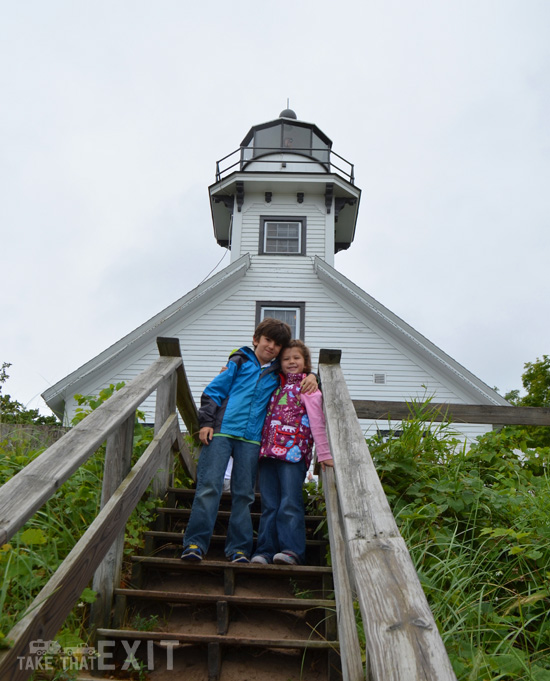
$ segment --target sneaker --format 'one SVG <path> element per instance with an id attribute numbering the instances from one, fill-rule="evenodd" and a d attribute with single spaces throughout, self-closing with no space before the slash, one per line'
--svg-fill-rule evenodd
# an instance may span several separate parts
<path id="1" fill-rule="evenodd" d="M 191 544 L 185 548 L 181 556 L 181 560 L 192 562 L 198 562 L 202 561 L 203 557 L 203 553 L 201 549 L 197 545 Z"/>
<path id="2" fill-rule="evenodd" d="M 249 559 L 246 554 L 242 551 L 237 551 L 231 555 L 229 559 L 232 563 L 250 563 Z"/>
<path id="3" fill-rule="evenodd" d="M 273 563 L 278 564 L 295 565 L 299 564 L 297 558 L 293 553 L 284 551 L 274 555 Z"/>
<path id="4" fill-rule="evenodd" d="M 265 556 L 261 555 L 262 554 L 258 554 L 254 556 L 253 556 L 250 562 L 253 563 L 260 564 L 264 564 L 264 565 L 269 563 Z"/>

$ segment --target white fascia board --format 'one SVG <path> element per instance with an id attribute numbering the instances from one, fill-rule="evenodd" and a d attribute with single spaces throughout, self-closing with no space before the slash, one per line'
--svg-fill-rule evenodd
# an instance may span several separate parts
<path id="1" fill-rule="evenodd" d="M 360 308 L 367 308 L 374 317 L 374 321 L 391 336 L 423 358 L 426 362 L 451 380 L 462 384 L 465 391 L 471 395 L 478 396 L 480 404 L 492 404 L 500 406 L 509 406 L 508 402 L 495 391 L 396 315 L 321 259 L 315 256 L 314 269 L 319 279 L 341 295 L 358 304 Z"/>
<path id="2" fill-rule="evenodd" d="M 69 386 L 72 386 L 95 373 L 105 369 L 109 364 L 119 359 L 121 354 L 135 350 L 138 345 L 148 342 L 152 336 L 162 336 L 162 330 L 172 323 L 176 315 L 188 314 L 199 306 L 204 304 L 218 293 L 221 286 L 225 288 L 244 276 L 250 265 L 250 257 L 248 253 L 241 258 L 208 279 L 117 342 L 45 391 L 41 396 L 55 413 L 54 405 L 59 410 L 58 405 L 63 402 Z"/>
<path id="3" fill-rule="evenodd" d="M 362 190 L 348 182 L 339 175 L 332 173 L 321 172 L 317 173 L 307 172 L 300 173 L 284 172 L 237 171 L 210 186 L 209 190 L 210 196 L 222 193 L 232 194 L 235 189 L 235 183 L 242 180 L 250 191 L 259 193 L 272 190 L 276 187 L 278 193 L 292 192 L 297 188 L 306 193 L 324 194 L 326 184 L 334 184 L 334 196 L 344 196 L 359 199 Z"/>

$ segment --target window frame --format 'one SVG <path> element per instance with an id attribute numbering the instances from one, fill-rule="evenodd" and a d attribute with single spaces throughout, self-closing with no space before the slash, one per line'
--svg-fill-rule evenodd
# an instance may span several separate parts
<path id="1" fill-rule="evenodd" d="M 259 244 L 258 255 L 277 256 L 306 256 L 306 250 L 307 220 L 305 216 L 260 216 Z M 272 222 L 289 223 L 299 223 L 299 250 L 295 252 L 268 252 L 265 250 L 266 232 L 266 223 Z"/>
<path id="2" fill-rule="evenodd" d="M 296 310 L 299 315 L 297 322 L 297 336 L 294 337 L 303 341 L 305 333 L 305 302 L 289 301 L 256 301 L 256 327 L 263 319 L 262 313 L 264 309 L 277 309 Z"/>

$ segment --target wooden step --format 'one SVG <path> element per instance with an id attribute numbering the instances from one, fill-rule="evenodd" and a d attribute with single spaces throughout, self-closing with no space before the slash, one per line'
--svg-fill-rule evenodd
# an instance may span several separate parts
<path id="1" fill-rule="evenodd" d="M 167 494 L 174 498 L 178 500 L 185 500 L 192 504 L 195 494 L 196 489 L 168 487 Z M 221 498 L 222 501 L 231 501 L 231 492 L 223 492 Z M 261 503 L 261 497 L 259 493 L 255 493 L 254 498 L 254 503 Z"/>
<path id="2" fill-rule="evenodd" d="M 335 640 L 328 640 L 320 638 L 259 638 L 248 636 L 243 636 L 193 634 L 185 632 L 151 631 L 139 631 L 128 629 L 115 629 L 101 628 L 97 630 L 98 636 L 104 639 L 113 640 L 170 641 L 176 641 L 179 645 L 189 643 L 202 645 L 216 643 L 226 646 L 250 646 L 272 648 L 305 649 L 339 649 L 339 642 Z"/>
<path id="3" fill-rule="evenodd" d="M 150 541 L 152 546 L 156 546 L 160 543 L 175 545 L 180 549 L 182 548 L 183 533 L 175 531 L 159 531 L 154 530 L 150 531 L 145 531 L 143 535 L 146 541 Z M 312 547 L 323 548 L 327 546 L 329 540 L 323 539 L 306 539 L 306 547 Z M 224 544 L 226 539 L 225 535 L 213 534 L 211 538 L 211 545 Z"/>
<path id="4" fill-rule="evenodd" d="M 275 575 L 280 574 L 286 576 L 294 574 L 301 577 L 309 576 L 332 575 L 332 568 L 327 566 L 297 565 L 265 565 L 254 563 L 234 563 L 227 561 L 215 561 L 205 560 L 198 562 L 183 561 L 179 559 L 153 556 L 131 556 L 131 561 L 142 566 L 168 570 L 183 571 L 231 571 L 237 573 L 247 573 Z"/>
<path id="5" fill-rule="evenodd" d="M 158 514 L 170 516 L 174 516 L 175 518 L 188 519 L 191 512 L 190 508 L 159 507 L 154 510 Z M 319 515 L 305 515 L 306 526 L 307 525 L 319 524 L 326 520 L 325 516 Z M 222 510 L 218 512 L 218 519 L 228 520 L 231 514 L 231 510 Z M 259 522 L 261 514 L 260 512 L 252 512 L 251 515 L 253 521 Z"/>
<path id="6" fill-rule="evenodd" d="M 230 679 L 247 678 L 264 679 L 279 681 L 339 678 L 327 675 L 326 658 L 324 663 L 318 658 L 319 654 L 332 656 L 336 661 L 335 668 L 337 672 L 339 641 L 311 637 L 305 638 L 257 637 L 242 635 L 238 636 L 170 631 L 154 631 L 148 632 L 120 629 L 100 628 L 97 632 L 100 639 L 109 643 L 108 653 L 111 660 L 118 660 L 118 670 L 131 649 L 137 659 L 147 660 L 148 673 L 147 678 L 154 681 L 157 675 L 164 681 L 169 678 L 187 680 L 191 678 L 203 681 L 221 679 L 228 674 Z M 252 669 L 264 655 L 272 661 L 258 676 Z M 237 662 L 242 671 L 237 675 L 230 668 Z M 108 678 L 128 678 L 125 671 L 120 676 L 115 674 Z M 319 667 L 326 669 L 319 675 Z M 280 656 L 277 661 L 276 652 Z"/>
<path id="7" fill-rule="evenodd" d="M 206 594 L 193 592 L 119 588 L 114 590 L 115 596 L 120 596 L 132 599 L 157 600 L 172 603 L 201 603 L 214 604 L 220 601 L 251 607 L 296 610 L 304 610 L 316 608 L 335 608 L 335 601 L 330 599 L 288 598 L 253 597 L 219 594 Z"/>
<path id="8" fill-rule="evenodd" d="M 146 555 L 132 555 L 132 588 L 116 588 L 112 626 L 98 629 L 97 636 L 107 644 L 105 659 L 114 662 L 109 678 L 127 679 L 128 655 L 135 655 L 150 681 L 181 678 L 188 681 L 233 681 L 246 678 L 276 681 L 327 681 L 342 680 L 331 567 L 315 564 L 323 561 L 327 540 L 314 532 L 325 519 L 322 515 L 306 516 L 307 565 L 269 565 L 229 562 L 224 558 L 225 532 L 231 512 L 231 494 L 223 494 L 208 554 L 201 562 L 181 561 L 182 531 L 189 518 L 195 491 L 170 487 L 166 501 L 173 506 L 158 508 L 154 528 L 144 533 Z M 250 515 L 257 529 L 260 517 L 260 498 L 257 493 Z"/>
<path id="9" fill-rule="evenodd" d="M 143 535 L 144 541 L 144 553 L 150 555 L 180 558 L 183 547 L 183 533 L 179 532 L 159 531 L 145 531 Z M 321 564 L 325 562 L 325 558 L 328 541 L 323 539 L 306 539 L 306 547 L 305 562 L 308 564 Z M 207 558 L 211 560 L 225 561 L 224 551 L 225 549 L 226 535 L 214 534 L 211 538 Z"/>

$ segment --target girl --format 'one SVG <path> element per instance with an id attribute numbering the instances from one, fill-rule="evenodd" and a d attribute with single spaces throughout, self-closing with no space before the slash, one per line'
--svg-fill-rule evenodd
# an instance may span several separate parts
<path id="1" fill-rule="evenodd" d="M 315 440 L 317 457 L 323 469 L 333 464 L 326 434 L 321 392 L 318 390 L 308 395 L 300 391 L 300 384 L 306 374 L 311 371 L 311 356 L 309 350 L 301 340 L 292 340 L 281 354 L 281 385 L 272 395 L 262 433 L 259 466 L 261 500 L 262 510 L 256 552 L 252 559 L 253 563 L 301 564 L 305 560 L 305 512 L 302 493 L 302 487 L 311 459 L 312 447 Z"/>

